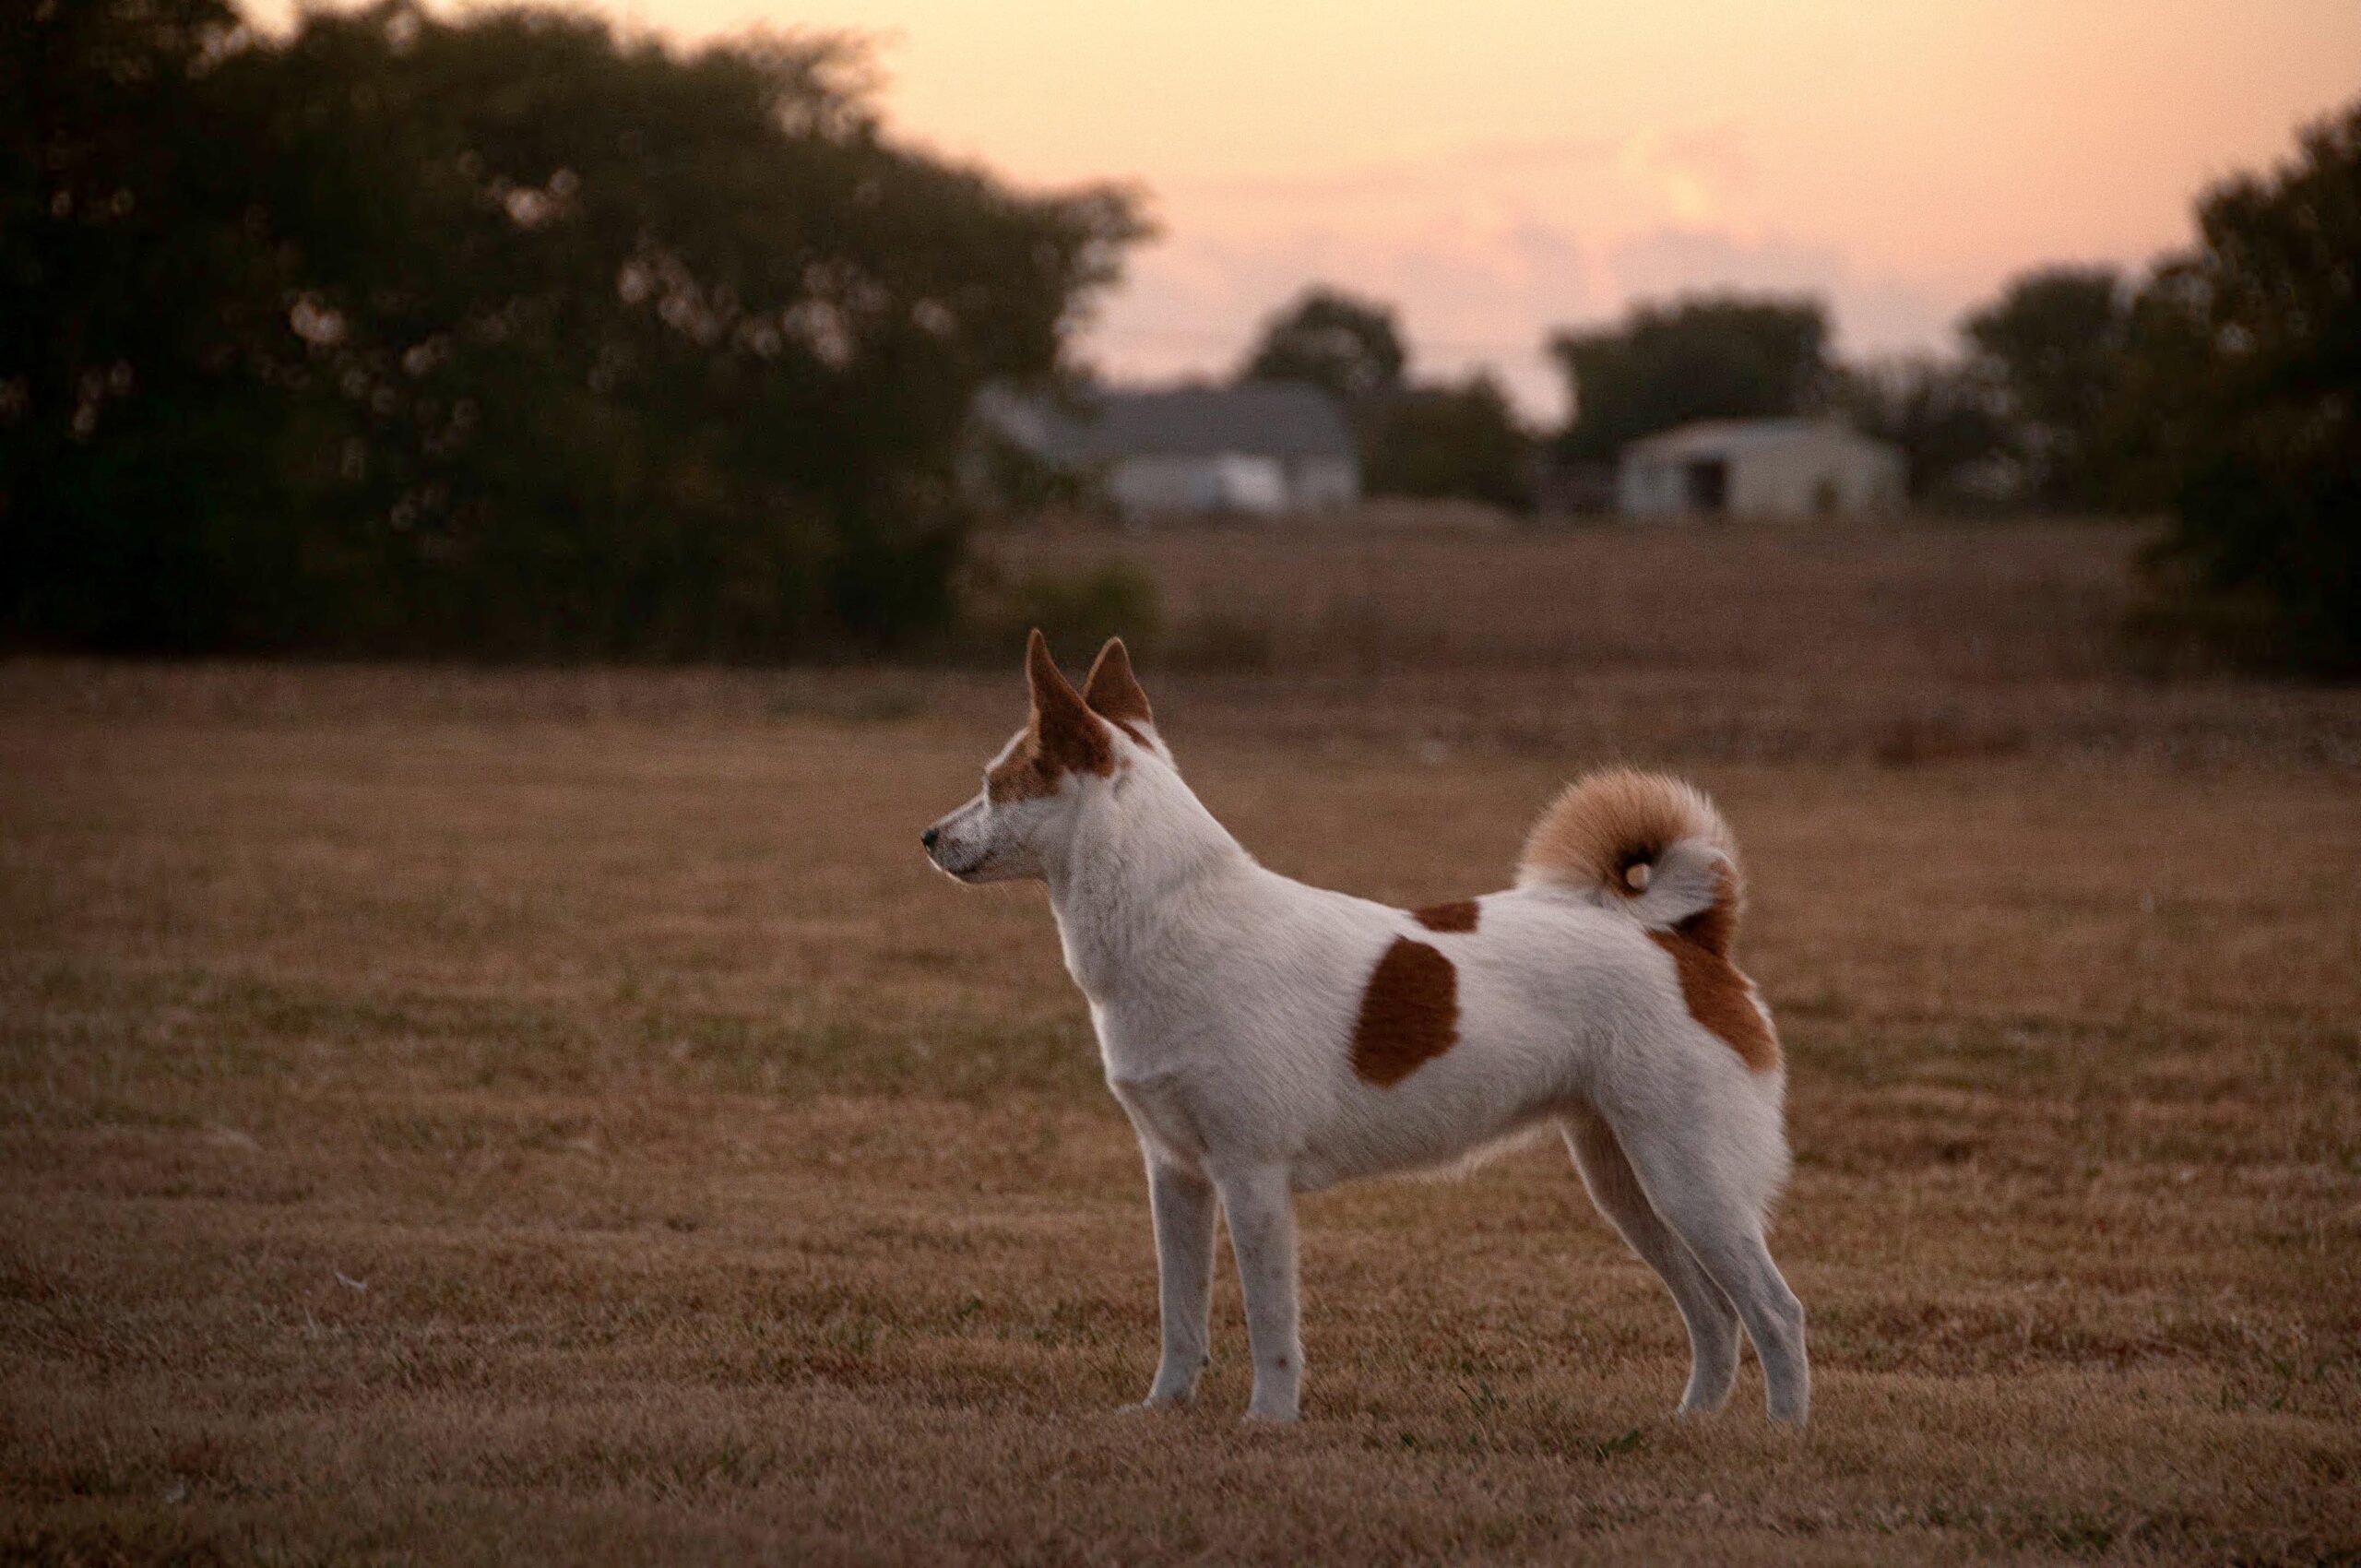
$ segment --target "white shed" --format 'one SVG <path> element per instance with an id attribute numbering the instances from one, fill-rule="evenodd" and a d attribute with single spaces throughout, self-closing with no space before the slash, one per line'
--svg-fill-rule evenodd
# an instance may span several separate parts
<path id="1" fill-rule="evenodd" d="M 1863 435 L 1839 422 L 1796 419 L 1697 422 L 1628 444 L 1619 457 L 1617 486 L 1619 509 L 1627 517 L 1644 518 L 1723 516 L 1771 518 L 1882 516 L 1899 512 L 1904 505 L 1906 467 L 1903 451 L 1892 444 Z"/>

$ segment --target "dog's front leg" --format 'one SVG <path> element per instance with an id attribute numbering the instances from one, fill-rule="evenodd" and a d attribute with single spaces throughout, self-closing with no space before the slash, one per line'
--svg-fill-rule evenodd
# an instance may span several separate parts
<path id="1" fill-rule="evenodd" d="M 1299 1336 L 1298 1264 L 1292 1194 L 1285 1169 L 1265 1167 L 1216 1178 L 1240 1271 L 1254 1367 L 1249 1419 L 1292 1422 L 1299 1412 L 1302 1359 Z"/>
<path id="2" fill-rule="evenodd" d="M 1158 1368 L 1145 1404 L 1151 1407 L 1184 1403 L 1192 1396 L 1199 1374 L 1208 1362 L 1210 1289 L 1217 1196 L 1213 1184 L 1201 1175 L 1150 1155 L 1148 1164 L 1152 1216 L 1158 1257 L 1162 1348 Z"/>

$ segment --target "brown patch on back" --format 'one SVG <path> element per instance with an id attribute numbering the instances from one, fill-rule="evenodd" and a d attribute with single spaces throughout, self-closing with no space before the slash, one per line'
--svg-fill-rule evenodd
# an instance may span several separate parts
<path id="1" fill-rule="evenodd" d="M 1413 918 L 1427 930 L 1442 932 L 1469 932 L 1477 930 L 1481 909 L 1475 899 L 1463 899 L 1428 906 L 1413 911 Z"/>
<path id="2" fill-rule="evenodd" d="M 1352 1038 L 1352 1063 L 1357 1075 L 1382 1088 L 1396 1085 L 1425 1063 L 1447 1051 L 1457 1040 L 1456 968 L 1434 947 L 1407 938 L 1397 938 L 1380 959 L 1365 991 Z"/>
<path id="3" fill-rule="evenodd" d="M 1780 1064 L 1780 1051 L 1776 1038 L 1756 1001 L 1753 984 L 1720 952 L 1682 932 L 1650 930 L 1645 934 L 1673 957 L 1686 1006 L 1694 1019 L 1730 1046 L 1752 1072 L 1769 1072 Z M 1710 910 L 1683 925 L 1691 924 L 1714 913 Z"/>

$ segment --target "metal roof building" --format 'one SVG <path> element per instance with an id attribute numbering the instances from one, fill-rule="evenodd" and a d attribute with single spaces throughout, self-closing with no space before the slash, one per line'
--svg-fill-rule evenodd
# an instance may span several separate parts
<path id="1" fill-rule="evenodd" d="M 1040 399 L 995 390 L 979 401 L 977 412 L 1003 436 L 1046 462 L 1071 471 L 1096 473 L 1125 516 L 1237 513 L 1264 515 L 1334 509 L 1351 505 L 1359 499 L 1359 465 L 1354 437 L 1341 409 L 1324 391 L 1297 383 L 1249 383 L 1229 386 L 1099 392 L 1071 410 Z"/>
<path id="2" fill-rule="evenodd" d="M 1617 481 L 1618 508 L 1626 516 L 1643 518 L 1726 516 L 1771 518 L 1880 516 L 1900 511 L 1905 501 L 1906 464 L 1899 446 L 1860 434 L 1840 422 L 1802 419 L 1700 421 L 1630 443 L 1620 454 Z"/>

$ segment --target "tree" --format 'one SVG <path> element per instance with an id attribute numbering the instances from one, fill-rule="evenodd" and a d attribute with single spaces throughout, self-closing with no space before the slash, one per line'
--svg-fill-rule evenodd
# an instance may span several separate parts
<path id="1" fill-rule="evenodd" d="M 236 43 L 197 0 L 50 0 L 0 34 L 10 78 L 49 83 L 7 131 L 13 184 L 0 256 L 46 291 L 0 339 L 0 486 L 17 635 L 91 644 L 458 651 L 510 656 L 773 658 L 892 641 L 943 619 L 966 518 L 953 471 L 973 394 L 990 379 L 1035 380 L 1059 370 L 1064 326 L 1142 230 L 1127 197 L 1107 189 L 1036 198 L 894 144 L 858 88 L 859 55 L 841 42 L 751 40 L 682 55 L 572 14 L 516 8 L 445 22 L 407 0 L 350 13 L 314 10 L 284 43 Z M 87 144 L 155 176 L 152 220 L 73 227 L 53 148 Z M 149 41 L 151 98 L 109 96 L 124 47 L 73 43 L 84 30 Z M 156 294 L 92 356 L 92 332 L 149 278 Z"/>
<path id="2" fill-rule="evenodd" d="M 1793 415 L 1811 407 L 1826 394 L 1830 374 L 1826 311 L 1817 301 L 1716 296 L 1683 299 L 1666 305 L 1640 305 L 1617 328 L 1554 334 L 1549 346 L 1568 380 L 1573 420 L 1561 444 L 1565 456 L 1579 461 L 1608 461 L 1629 441 L 1696 419 Z"/>
<path id="3" fill-rule="evenodd" d="M 2150 562 L 2164 599 L 2152 628 L 2195 632 L 2241 661 L 2344 679 L 2361 676 L 2361 101 L 2303 133 L 2297 160 L 2266 175 L 2237 176 L 2210 190 L 2198 204 L 2199 247 L 2159 268 L 2132 310 L 2126 385 L 2118 417 L 2139 494 L 2169 505 L 2171 530 Z"/>
<path id="4" fill-rule="evenodd" d="M 2015 465 L 2001 390 L 1982 366 L 1922 356 L 1845 368 L 1839 377 L 1835 402 L 1861 433 L 1895 443 L 1906 457 L 1908 494 L 1915 503 L 1937 507 L 1991 504 Z"/>
<path id="5" fill-rule="evenodd" d="M 1521 509 L 1531 504 L 1531 443 L 1497 381 L 1480 373 L 1462 384 L 1411 386 L 1370 405 L 1363 418 L 1364 486 L 1371 494 L 1470 499 L 1510 509 Z"/>
<path id="6" fill-rule="evenodd" d="M 1966 317 L 1962 332 L 2002 390 L 2020 456 L 2026 465 L 2034 495 L 2052 506 L 2106 506 L 2112 497 L 2104 433 L 2121 385 L 2130 318 L 2129 296 L 2119 274 L 2109 267 L 2050 267 L 2012 279 L 1999 300 Z"/>
<path id="7" fill-rule="evenodd" d="M 243 434 L 267 418 L 277 396 L 249 374 L 244 348 L 282 321 L 280 259 L 246 232 L 251 181 L 219 68 L 236 46 L 236 15 L 223 0 L 45 0 L 0 8 L 0 624 L 109 647 L 170 648 L 200 646 L 217 634 L 223 587 L 215 535 L 224 517 L 262 505 Z"/>
<path id="8" fill-rule="evenodd" d="M 1353 424 L 1363 467 L 1364 488 L 1372 494 L 1468 498 L 1515 508 L 1527 503 L 1529 443 L 1498 384 L 1481 374 L 1462 384 L 1408 385 L 1404 377 L 1408 355 L 1394 307 L 1314 284 L 1269 321 L 1240 372 L 1240 380 L 1295 381 L 1319 386 L 1338 399 Z"/>
<path id="9" fill-rule="evenodd" d="M 1365 399 L 1388 394 L 1401 386 L 1407 357 L 1393 308 L 1317 284 L 1306 290 L 1294 303 L 1269 320 L 1239 375 L 1240 380 L 1299 381 L 1324 388 L 1349 409 Z"/>

